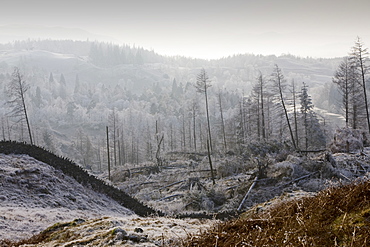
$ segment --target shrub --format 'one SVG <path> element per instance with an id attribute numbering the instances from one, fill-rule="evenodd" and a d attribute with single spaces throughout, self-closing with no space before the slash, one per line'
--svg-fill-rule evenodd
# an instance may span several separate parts
<path id="1" fill-rule="evenodd" d="M 271 141 L 267 142 L 252 142 L 246 145 L 245 150 L 242 154 L 247 158 L 257 156 L 265 158 L 268 154 L 269 155 L 279 159 L 279 161 L 284 160 L 287 156 L 289 153 L 291 148 L 285 143 L 283 143 L 276 141 Z"/>
<path id="2" fill-rule="evenodd" d="M 212 211 L 219 209 L 226 201 L 226 197 L 224 192 L 219 190 L 213 189 L 213 188 L 209 190 L 189 190 L 189 192 L 185 194 L 184 200 L 183 198 L 185 204 L 188 209 L 192 209 L 197 211 L 201 210 Z"/>

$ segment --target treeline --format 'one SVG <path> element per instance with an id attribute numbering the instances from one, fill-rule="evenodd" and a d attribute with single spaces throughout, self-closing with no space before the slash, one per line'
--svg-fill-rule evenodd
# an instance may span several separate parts
<path id="1" fill-rule="evenodd" d="M 38 40 L 29 39 L 25 40 L 17 40 L 13 42 L 4 44 L 0 44 L 0 50 L 13 50 L 11 49 L 19 50 L 43 50 L 52 52 L 56 53 L 67 54 L 73 54 L 79 56 L 88 56 L 92 42 L 90 41 L 63 40 L 50 40 L 52 39 Z"/>
<path id="2" fill-rule="evenodd" d="M 217 88 L 215 73 L 207 79 L 207 95 L 209 113 L 207 118 L 204 93 L 198 93 L 194 81 L 180 82 L 173 78 L 171 88 L 157 83 L 148 88 L 140 95 L 134 95 L 128 90 L 119 85 L 115 87 L 89 85 L 80 81 L 78 75 L 74 81 L 74 89 L 65 85 L 71 85 L 61 73 L 58 80 L 54 74 L 44 75 L 44 81 L 32 83 L 33 78 L 28 77 L 24 79 L 36 86 L 26 97 L 26 103 L 30 111 L 31 129 L 35 144 L 47 147 L 51 151 L 67 155 L 75 160 L 85 168 L 100 172 L 106 171 L 107 153 L 105 127 L 109 125 L 110 157 L 113 168 L 127 163 L 136 164 L 147 161 L 157 162 L 159 156 L 167 152 L 206 152 L 208 139 L 214 152 L 222 154 L 230 151 L 237 154 L 242 154 L 246 146 L 260 142 L 282 142 L 298 150 L 315 150 L 325 148 L 326 136 L 322 125 L 324 120 L 313 111 L 313 105 L 309 95 L 307 86 L 302 85 L 302 89 L 290 88 L 280 67 L 271 68 L 271 74 L 261 74 L 255 78 L 252 92 L 248 95 L 244 95 L 240 92 Z M 2 140 L 28 140 L 23 122 L 12 123 L 14 119 L 4 113 L 0 120 Z M 58 126 L 62 126 L 70 132 L 70 143 L 58 141 L 64 138 L 57 130 Z"/>
<path id="3" fill-rule="evenodd" d="M 205 60 L 188 58 L 179 56 L 173 57 L 169 57 L 157 54 L 155 51 L 142 48 L 138 46 L 125 44 L 118 45 L 113 43 L 93 41 L 85 40 L 87 41 L 65 40 L 53 40 L 49 39 L 43 40 L 35 40 L 30 39 L 26 40 L 17 40 L 13 42 L 4 44 L 0 44 L 0 50 L 13 50 L 11 49 L 20 50 L 44 50 L 56 53 L 67 54 L 72 54 L 89 58 L 91 62 L 98 66 L 105 67 L 110 67 L 123 64 L 133 64 L 137 65 L 157 63 L 177 64 L 183 66 L 187 65 L 194 66 L 199 66 L 205 63 Z"/>
<path id="4" fill-rule="evenodd" d="M 88 71 L 91 77 L 84 75 L 80 78 L 76 71 L 66 73 L 35 70 L 25 76 L 25 80 L 32 85 L 25 98 L 30 113 L 31 125 L 35 144 L 47 147 L 55 152 L 66 154 L 80 164 L 95 171 L 106 171 L 107 153 L 105 127 L 109 126 L 110 151 L 111 165 L 116 166 L 130 163 L 137 164 L 147 161 L 157 161 L 157 156 L 170 151 L 193 152 L 204 152 L 207 148 L 208 138 L 215 153 L 223 154 L 230 151 L 242 155 L 246 147 L 259 143 L 283 143 L 295 150 L 312 151 L 325 148 L 330 131 L 330 124 L 325 117 L 316 114 L 309 92 L 309 76 L 305 77 L 290 73 L 288 68 L 281 68 L 276 65 L 268 66 L 272 60 L 265 61 L 252 56 L 235 56 L 226 60 L 243 63 L 246 67 L 238 68 L 206 67 L 205 71 L 209 76 L 209 86 L 207 90 L 209 117 L 206 116 L 205 97 L 197 91 L 195 84 L 200 68 L 163 69 L 167 65 L 149 66 L 128 66 L 124 69 L 101 70 L 105 73 L 96 77 L 94 68 Z M 94 42 L 82 42 L 75 45 L 90 44 L 86 54 L 95 57 L 97 63 L 114 65 L 125 62 L 128 47 Z M 3 140 L 26 140 L 25 124 L 9 117 L 5 106 L 0 112 L 0 134 Z M 5 92 L 11 77 L 5 70 L 0 76 L 1 102 L 5 104 L 9 99 Z M 357 126 L 364 122 L 366 114 L 365 102 L 360 108 L 356 102 L 351 109 L 362 112 L 356 118 Z M 364 90 L 356 79 L 356 92 L 351 99 L 364 99 Z M 356 78 L 368 78 L 366 73 L 362 76 L 357 65 Z M 46 41 L 44 45 L 57 46 L 58 42 Z M 131 56 L 135 56 L 141 49 L 131 49 Z M 349 124 L 355 118 L 348 117 Z M 113 78 L 116 82 L 106 83 Z M 140 86 L 142 90 L 132 91 Z M 116 60 L 110 61 L 114 55 Z"/>
<path id="5" fill-rule="evenodd" d="M 164 62 L 165 58 L 157 54 L 153 51 L 146 50 L 142 48 L 138 47 L 133 47 L 126 45 L 121 46 L 110 43 L 102 43 L 94 42 L 90 44 L 89 57 L 94 64 L 98 66 L 105 67 L 109 67 L 124 64 L 132 64 L 141 65 L 145 63 L 159 63 Z"/>

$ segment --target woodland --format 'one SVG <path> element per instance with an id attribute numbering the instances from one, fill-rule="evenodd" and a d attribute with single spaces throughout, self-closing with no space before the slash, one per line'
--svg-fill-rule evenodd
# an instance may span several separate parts
<path id="1" fill-rule="evenodd" d="M 227 218 L 240 216 L 237 220 L 218 225 L 204 236 L 188 235 L 188 239 L 179 241 L 185 246 L 202 246 L 210 238 L 222 241 L 240 241 L 236 238 L 224 238 L 222 231 L 251 214 L 252 225 L 271 212 L 280 212 L 279 206 L 268 209 L 276 200 L 289 201 L 293 198 L 307 197 L 302 201 L 298 199 L 288 203 L 296 212 L 301 201 L 312 207 L 311 200 L 328 201 L 325 190 L 333 184 L 357 180 L 360 186 L 366 180 L 370 167 L 370 119 L 368 107 L 369 58 L 367 49 L 358 37 L 345 58 L 323 58 L 297 57 L 289 54 L 265 56 L 250 54 L 240 54 L 213 60 L 161 56 L 153 51 L 133 46 L 87 41 L 55 40 L 25 40 L 0 45 L 0 150 L 7 155 L 28 155 L 51 166 L 76 180 L 80 184 L 107 196 L 141 216 L 152 214 L 172 216 L 179 218 Z M 26 241 L 35 245 L 48 238 L 51 232 L 47 230 Z M 114 231 L 106 242 L 120 243 L 130 239 L 112 239 Z M 298 238 L 306 237 L 315 243 L 315 231 L 310 235 L 299 234 Z M 346 242 L 352 233 L 349 229 L 340 241 Z M 14 188 L 20 182 L 13 179 L 13 173 L 9 172 L 8 179 L 14 182 Z M 173 236 L 164 239 L 155 242 L 173 243 Z M 39 170 L 31 169 L 35 179 L 41 176 Z M 53 229 L 64 231 L 64 226 L 76 226 L 72 223 Z M 361 237 L 356 240 L 359 244 L 367 241 Z M 366 227 L 359 226 L 360 232 L 367 232 Z M 341 190 L 329 189 L 329 194 Z M 369 213 L 365 207 L 364 218 Z M 317 199 L 311 199 L 319 191 Z"/>
<path id="2" fill-rule="evenodd" d="M 86 169 L 98 172 L 107 170 L 107 145 L 106 126 L 109 130 L 110 163 L 114 166 L 152 162 L 157 163 L 161 155 L 168 152 L 206 152 L 208 141 L 213 155 L 229 153 L 242 154 L 246 146 L 258 143 L 282 143 L 296 150 L 322 150 L 330 141 L 335 129 L 353 121 L 358 125 L 363 122 L 364 108 L 361 102 L 355 115 L 343 121 L 341 76 L 333 77 L 342 59 L 320 59 L 295 57 L 291 55 L 265 56 L 249 54 L 232 56 L 216 60 L 202 60 L 183 57 L 166 57 L 141 48 L 105 43 L 62 40 L 27 40 L 1 45 L 0 77 L 1 97 L 1 139 L 29 142 L 32 136 L 34 143 L 60 155 L 70 157 Z M 20 80 L 25 83 L 24 102 L 28 112 L 29 130 L 23 113 L 19 111 L 14 92 L 9 86 L 16 81 L 15 66 Z M 358 97 L 351 98 L 362 99 L 363 92 L 356 85 Z M 359 40 L 354 47 L 363 43 Z"/>

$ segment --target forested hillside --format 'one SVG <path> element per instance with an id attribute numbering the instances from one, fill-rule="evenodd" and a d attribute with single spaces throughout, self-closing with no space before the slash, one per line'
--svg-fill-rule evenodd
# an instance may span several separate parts
<path id="1" fill-rule="evenodd" d="M 331 136 L 332 128 L 343 124 L 335 114 L 340 113 L 340 97 L 332 78 L 341 59 L 324 59 L 302 58 L 290 55 L 274 56 L 264 56 L 248 54 L 232 56 L 217 60 L 203 60 L 180 57 L 165 57 L 139 47 L 87 41 L 53 40 L 29 40 L 0 45 L 0 81 L 1 107 L 0 138 L 30 142 L 25 123 L 9 113 L 12 109 L 8 102 L 12 99 L 9 93 L 9 84 L 14 78 L 14 66 L 18 67 L 29 88 L 25 97 L 34 143 L 64 156 L 68 156 L 86 168 L 99 172 L 106 169 L 107 161 L 106 126 L 109 127 L 111 161 L 113 166 L 129 163 L 136 164 L 147 161 L 157 161 L 158 155 L 174 151 L 201 152 L 207 150 L 207 121 L 204 95 L 196 90 L 195 85 L 200 72 L 203 67 L 209 80 L 208 96 L 211 144 L 215 152 L 241 152 L 243 146 L 257 140 L 261 140 L 294 143 L 301 149 L 323 149 Z M 302 106 L 307 110 L 303 121 Z M 290 120 L 290 130 L 286 119 Z"/>
<path id="2" fill-rule="evenodd" d="M 226 218 L 235 216 L 257 204 L 256 217 L 277 200 L 288 201 L 293 198 L 306 197 L 326 188 L 331 184 L 368 176 L 370 159 L 369 140 L 370 123 L 367 105 L 368 56 L 359 39 L 355 44 L 348 57 L 333 59 L 300 58 L 291 55 L 265 56 L 248 54 L 231 56 L 217 60 L 202 60 L 183 57 L 165 57 L 139 47 L 84 41 L 27 40 L 4 44 L 0 48 L 0 122 L 1 152 L 12 156 L 3 158 L 9 167 L 6 171 L 7 189 L 0 199 L 9 203 L 8 193 L 14 195 L 16 190 L 27 191 L 41 184 L 40 168 L 28 170 L 36 181 L 14 180 L 15 169 L 24 169 L 15 162 L 15 154 L 27 154 L 56 168 L 79 183 L 116 200 L 120 204 L 143 216 L 152 213 L 177 217 Z M 150 238 L 111 229 L 119 225 L 130 227 L 123 218 L 119 222 L 105 218 L 90 221 L 80 220 L 56 225 L 30 238 L 17 243 L 7 240 L 2 241 L 10 246 L 24 243 L 37 244 L 49 241 L 63 242 L 86 241 L 79 235 L 62 234 L 72 228 L 90 229 L 96 223 L 107 227 L 88 231 L 88 243 L 104 246 L 108 243 L 115 243 L 148 241 L 155 244 L 175 241 L 173 235 L 166 236 L 151 232 Z M 53 201 L 63 206 L 67 200 L 56 197 Z M 187 225 L 188 220 L 170 224 L 165 230 L 178 224 Z M 50 239 L 53 233 L 70 238 Z M 6 140 L 19 141 L 36 145 L 24 145 Z M 82 196 L 82 192 L 72 191 L 71 195 Z M 196 238 L 192 240 L 210 242 L 206 239 Z M 303 200 L 312 201 L 313 196 Z M 212 231 L 207 236 L 215 237 Z M 45 203 L 42 199 L 34 203 Z M 46 153 L 41 147 L 51 151 Z M 22 199 L 27 200 L 26 192 Z"/>

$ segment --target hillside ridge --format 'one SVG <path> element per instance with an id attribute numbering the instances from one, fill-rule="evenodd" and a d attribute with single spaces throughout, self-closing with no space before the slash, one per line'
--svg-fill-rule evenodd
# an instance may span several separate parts
<path id="1" fill-rule="evenodd" d="M 70 160 L 69 159 L 60 157 L 40 147 L 23 143 L 11 141 L 0 141 L 0 152 L 6 154 L 26 154 L 40 161 L 48 164 L 56 169 L 61 171 L 65 174 L 75 179 L 76 181 L 85 186 L 87 185 L 97 192 L 105 194 L 123 206 L 131 210 L 140 216 L 156 215 L 163 216 L 162 212 L 153 209 L 143 204 L 117 188 L 108 184 L 102 180 L 90 174 Z"/>
<path id="2" fill-rule="evenodd" d="M 106 195 L 116 201 L 121 205 L 131 210 L 139 216 L 145 217 L 153 215 L 160 216 L 166 216 L 163 212 L 145 205 L 138 200 L 132 197 L 123 191 L 111 185 L 89 173 L 81 167 L 77 165 L 72 161 L 66 158 L 58 156 L 43 148 L 37 146 L 19 142 L 11 141 L 0 141 L 0 153 L 9 154 L 25 154 L 30 156 L 53 167 L 58 170 L 71 177 L 84 186 L 90 186 L 95 191 Z M 187 218 L 202 219 L 228 219 L 237 216 L 240 212 L 230 211 L 231 212 L 209 213 L 193 213 L 174 215 L 175 218 L 183 219 Z"/>

